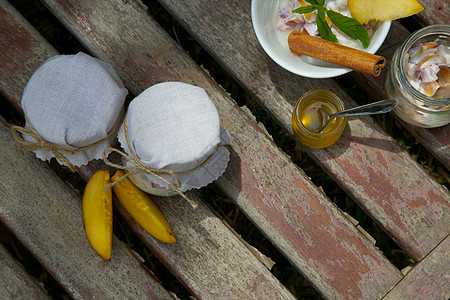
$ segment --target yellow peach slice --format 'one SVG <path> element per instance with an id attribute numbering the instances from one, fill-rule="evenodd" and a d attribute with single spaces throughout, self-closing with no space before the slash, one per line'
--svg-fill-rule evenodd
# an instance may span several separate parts
<path id="1" fill-rule="evenodd" d="M 85 188 L 82 201 L 82 216 L 85 232 L 88 240 L 92 246 L 101 257 L 108 261 L 111 259 L 112 241 L 113 218 L 112 215 L 112 192 L 109 188 L 105 193 L 105 188 L 110 182 L 110 173 L 106 170 L 99 170 L 89 180 Z"/>
<path id="2" fill-rule="evenodd" d="M 440 66 L 440 69 L 437 75 L 438 77 L 438 83 L 442 86 L 449 84 L 450 84 L 450 67 L 446 66 Z"/>
<path id="3" fill-rule="evenodd" d="M 423 92 L 426 96 L 428 96 L 432 97 L 435 93 L 440 87 L 440 86 L 437 82 L 433 81 L 433 82 L 422 83 L 421 86 L 421 88 Z"/>
<path id="4" fill-rule="evenodd" d="M 418 13 L 424 9 L 424 8 L 420 2 L 416 0 L 392 0 L 388 1 L 384 0 L 348 0 L 348 7 L 353 17 L 362 24 L 368 23 L 370 20 L 385 21 L 390 21 L 410 16 Z"/>
<path id="5" fill-rule="evenodd" d="M 172 230 L 167 220 L 164 216 L 162 212 L 153 201 L 148 194 L 136 187 L 127 177 L 112 185 L 114 192 L 120 202 L 125 209 L 138 224 L 147 232 L 154 237 L 166 243 L 175 243 L 176 239 Z M 119 170 L 115 174 L 111 179 L 114 182 L 120 179 L 124 174 L 124 172 Z"/>

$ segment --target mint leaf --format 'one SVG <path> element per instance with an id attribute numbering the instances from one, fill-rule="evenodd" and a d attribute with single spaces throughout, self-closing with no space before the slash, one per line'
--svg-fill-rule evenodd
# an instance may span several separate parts
<path id="1" fill-rule="evenodd" d="M 313 5 L 317 5 L 322 6 L 324 5 L 324 0 L 304 0 L 307 2 Z"/>
<path id="2" fill-rule="evenodd" d="M 317 16 L 316 21 L 319 33 L 323 39 L 337 43 L 338 43 L 337 37 L 332 31 L 325 18 L 325 13 L 327 14 L 333 24 L 350 37 L 361 42 L 366 49 L 370 44 L 370 38 L 366 29 L 364 26 L 354 19 L 343 15 L 334 11 L 323 8 L 324 0 L 304 0 L 312 5 L 297 8 L 292 12 L 300 14 L 306 14 L 317 10 Z"/>
<path id="3" fill-rule="evenodd" d="M 298 8 L 293 11 L 295 13 L 303 14 L 310 13 L 314 11 L 319 8 L 315 5 L 308 5 L 310 6 L 300 7 Z"/>
<path id="4" fill-rule="evenodd" d="M 318 0 L 304 0 L 307 2 L 313 5 L 319 5 Z M 323 6 L 323 2 L 322 5 L 320 6 Z"/>
<path id="5" fill-rule="evenodd" d="M 366 49 L 370 44 L 370 39 L 366 28 L 354 19 L 328 9 L 327 14 L 328 16 L 333 23 L 333 24 L 350 37 L 356 40 L 359 40 L 363 45 Z"/>
<path id="6" fill-rule="evenodd" d="M 322 7 L 320 7 L 317 12 L 317 18 L 316 20 L 319 33 L 323 39 L 333 42 L 338 43 L 337 37 L 334 34 L 326 21 L 325 16 L 325 9 Z"/>

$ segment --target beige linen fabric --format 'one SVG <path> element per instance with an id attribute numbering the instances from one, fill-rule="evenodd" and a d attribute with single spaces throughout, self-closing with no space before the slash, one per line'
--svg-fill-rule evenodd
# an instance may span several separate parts
<path id="1" fill-rule="evenodd" d="M 28 122 L 33 126 L 42 138 L 51 143 L 63 146 L 82 147 L 93 144 L 106 138 L 120 116 L 123 106 L 127 91 L 111 65 L 83 53 L 79 53 L 75 55 L 59 55 L 49 59 L 34 73 L 24 89 L 22 100 L 22 105 L 27 121 L 25 128 L 29 128 Z M 72 154 L 61 152 L 74 166 L 86 165 L 90 160 L 101 158 L 103 150 L 110 146 L 110 140 L 106 141 L 90 149 Z M 54 155 L 50 152 L 43 150 L 35 150 L 36 156 L 41 159 L 49 161 Z M 23 135 L 24 141 L 35 142 L 33 138 Z M 115 138 L 114 134 L 109 137 Z"/>
<path id="2" fill-rule="evenodd" d="M 203 88 L 179 82 L 165 82 L 153 86 L 145 90 L 130 103 L 127 114 L 127 125 L 130 144 L 133 150 L 144 164 L 151 168 L 158 169 L 169 169 L 177 172 L 177 176 L 181 183 L 180 192 L 204 186 L 216 180 L 225 170 L 229 160 L 229 151 L 224 145 L 230 144 L 230 136 L 227 131 L 221 128 L 218 111 Z M 118 134 L 119 142 L 126 153 L 130 154 L 122 125 Z M 146 175 L 147 179 L 165 188 L 171 189 L 166 183 L 151 175 Z M 162 176 L 166 179 L 176 184 L 175 180 L 170 176 Z"/>

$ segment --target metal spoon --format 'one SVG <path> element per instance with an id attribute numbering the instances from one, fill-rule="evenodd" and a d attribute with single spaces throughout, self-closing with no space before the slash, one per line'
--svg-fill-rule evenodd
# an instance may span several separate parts
<path id="1" fill-rule="evenodd" d="M 322 124 L 314 131 L 319 132 L 324 130 L 334 118 L 348 116 L 370 115 L 375 114 L 386 113 L 392 111 L 396 105 L 396 101 L 392 99 L 383 100 L 369 104 L 356 107 L 345 110 L 332 114 L 331 114 L 326 110 L 322 108 L 319 108 L 320 113 L 322 116 Z"/>

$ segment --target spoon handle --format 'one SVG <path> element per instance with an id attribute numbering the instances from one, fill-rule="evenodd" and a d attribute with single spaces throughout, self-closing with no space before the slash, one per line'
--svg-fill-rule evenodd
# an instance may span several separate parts
<path id="1" fill-rule="evenodd" d="M 374 114 L 385 113 L 389 112 L 394 109 L 396 105 L 396 101 L 392 99 L 383 100 L 369 104 L 349 109 L 339 112 L 330 115 L 330 118 L 334 118 L 339 117 L 348 116 L 369 115 Z"/>

